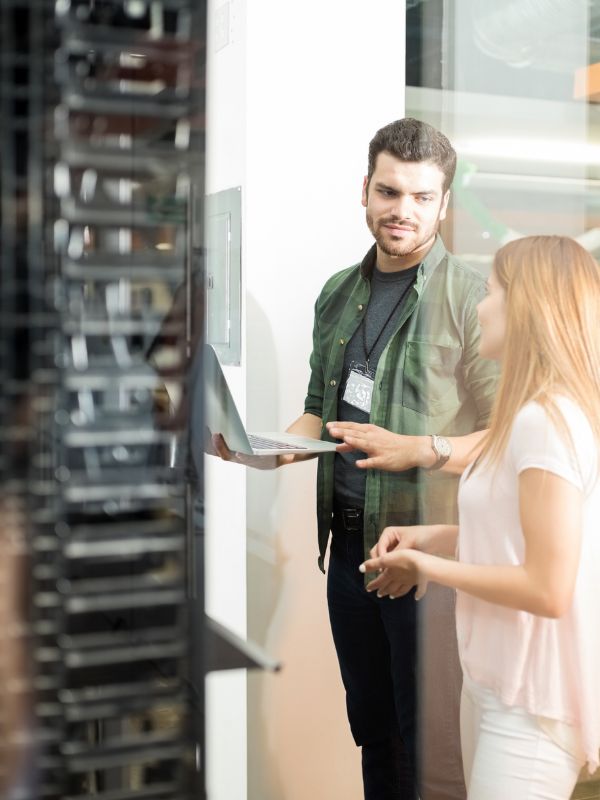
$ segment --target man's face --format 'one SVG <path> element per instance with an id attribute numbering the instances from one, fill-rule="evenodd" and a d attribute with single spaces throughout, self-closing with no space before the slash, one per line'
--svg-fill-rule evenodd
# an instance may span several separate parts
<path id="1" fill-rule="evenodd" d="M 444 174 L 433 162 L 405 162 L 384 151 L 378 155 L 375 169 L 368 186 L 366 177 L 363 186 L 362 203 L 366 210 L 367 224 L 377 243 L 379 250 L 391 257 L 406 256 L 428 250 L 438 230 L 439 222 L 445 218 L 450 191 L 443 192 Z"/>

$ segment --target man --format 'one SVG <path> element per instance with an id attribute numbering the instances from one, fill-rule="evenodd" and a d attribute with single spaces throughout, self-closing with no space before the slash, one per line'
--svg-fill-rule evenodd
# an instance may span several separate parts
<path id="1" fill-rule="evenodd" d="M 427 124 L 405 118 L 380 129 L 370 143 L 368 173 L 363 183 L 362 202 L 375 244 L 361 263 L 336 274 L 326 282 L 316 304 L 310 379 L 304 414 L 287 430 L 319 438 L 348 438 L 335 453 L 320 457 L 318 475 L 319 565 L 323 569 L 327 545 L 331 536 L 327 594 L 332 631 L 346 693 L 349 722 L 356 744 L 361 747 L 365 800 L 396 800 L 417 797 L 415 777 L 419 771 L 421 800 L 464 800 L 458 726 L 460 676 L 454 634 L 452 594 L 429 600 L 425 616 L 430 620 L 422 643 L 419 670 L 434 678 L 420 685 L 420 748 L 417 744 L 417 611 L 413 593 L 393 601 L 368 594 L 358 568 L 386 526 L 455 519 L 456 483 L 449 471 L 461 471 L 467 447 L 445 436 L 462 436 L 485 427 L 495 387 L 496 368 L 478 358 L 478 326 L 475 308 L 485 288 L 482 276 L 447 253 L 437 231 L 446 213 L 457 157 L 447 138 Z M 406 471 L 361 470 L 361 455 L 351 437 L 369 436 L 406 446 Z M 231 455 L 222 439 L 214 437 L 220 457 L 254 463 L 252 458 Z M 279 456 L 278 465 L 300 460 L 298 456 Z M 439 699 L 434 689 L 448 689 Z"/>

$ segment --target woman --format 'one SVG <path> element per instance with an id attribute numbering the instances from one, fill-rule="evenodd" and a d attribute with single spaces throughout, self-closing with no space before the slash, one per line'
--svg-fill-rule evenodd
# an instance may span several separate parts
<path id="1" fill-rule="evenodd" d="M 486 298 L 477 306 L 481 328 L 480 355 L 502 362 L 502 376 L 489 430 L 478 456 L 463 474 L 459 490 L 459 527 L 442 525 L 386 529 L 361 571 L 377 574 L 367 589 L 392 598 L 408 591 L 411 586 L 432 581 L 457 589 L 457 631 L 464 677 L 461 717 L 463 759 L 469 800 L 568 799 L 585 761 L 592 772 L 598 765 L 600 735 L 600 483 L 598 479 L 600 431 L 600 267 L 573 239 L 542 235 L 511 242 L 497 252 Z"/>

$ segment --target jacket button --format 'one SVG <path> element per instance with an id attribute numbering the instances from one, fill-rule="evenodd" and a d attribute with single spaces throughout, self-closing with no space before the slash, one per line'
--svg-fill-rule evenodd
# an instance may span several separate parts
<path id="1" fill-rule="evenodd" d="M 362 311 L 364 307 L 363 304 L 358 304 L 358 310 L 361 311 Z"/>
<path id="2" fill-rule="evenodd" d="M 345 341 L 342 337 L 339 341 L 339 343 L 340 345 L 344 345 Z"/>
<path id="3" fill-rule="evenodd" d="M 337 380 L 334 379 L 330 380 L 330 386 L 334 387 L 335 385 L 336 387 L 336 381 Z"/>

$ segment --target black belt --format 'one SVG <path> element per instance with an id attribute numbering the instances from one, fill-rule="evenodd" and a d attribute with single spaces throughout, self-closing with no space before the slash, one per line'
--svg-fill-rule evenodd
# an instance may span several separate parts
<path id="1" fill-rule="evenodd" d="M 338 530 L 341 529 L 346 532 L 351 533 L 362 532 L 364 523 L 364 512 L 362 508 L 336 508 L 333 512 L 333 527 Z"/>

